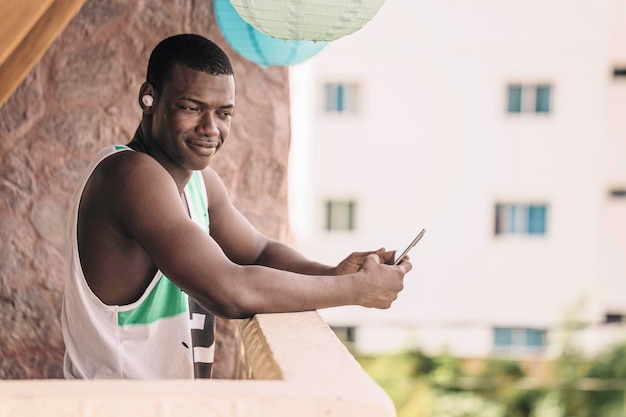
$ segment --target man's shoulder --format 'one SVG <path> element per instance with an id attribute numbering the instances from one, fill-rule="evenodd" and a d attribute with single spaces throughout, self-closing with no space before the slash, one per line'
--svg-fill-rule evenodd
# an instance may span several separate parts
<path id="1" fill-rule="evenodd" d="M 128 201 L 127 198 L 134 199 L 144 192 L 162 187 L 164 183 L 173 181 L 166 170 L 155 160 L 150 156 L 140 152 L 130 150 L 113 152 L 104 157 L 93 170 L 86 185 L 87 194 L 98 200 L 121 203 Z"/>
<path id="2" fill-rule="evenodd" d="M 133 177 L 158 173 L 165 174 L 165 169 L 154 159 L 148 155 L 141 152 L 136 152 L 129 148 L 119 148 L 102 159 L 94 171 L 93 175 L 105 178 L 109 181 L 114 181 L 117 179 L 124 183 L 128 183 Z"/>

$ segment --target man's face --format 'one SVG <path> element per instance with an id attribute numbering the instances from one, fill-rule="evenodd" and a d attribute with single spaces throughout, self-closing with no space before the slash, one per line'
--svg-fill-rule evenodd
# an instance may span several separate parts
<path id="1" fill-rule="evenodd" d="M 195 170 L 203 169 L 228 137 L 235 101 L 235 92 L 234 77 L 230 75 L 214 75 L 191 69 L 182 65 L 176 65 L 172 68 L 171 79 L 164 84 L 153 113 L 152 132 L 153 139 L 161 149 L 175 163 L 184 169 Z"/>

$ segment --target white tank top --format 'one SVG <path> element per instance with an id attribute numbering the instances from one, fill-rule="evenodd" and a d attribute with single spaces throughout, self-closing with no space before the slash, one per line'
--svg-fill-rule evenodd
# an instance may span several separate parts
<path id="1" fill-rule="evenodd" d="M 79 257 L 77 237 L 77 222 L 79 202 L 88 179 L 101 161 L 114 153 L 133 150 L 125 146 L 111 146 L 102 150 L 90 164 L 71 202 L 67 228 L 67 267 L 65 289 L 61 314 L 63 335 L 66 349 L 64 361 L 64 377 L 70 379 L 119 378 L 152 379 L 209 377 L 214 354 L 214 316 L 203 309 L 158 271 L 139 300 L 127 305 L 106 305 L 91 291 L 84 277 Z M 184 191 L 192 220 L 208 232 L 209 224 L 206 191 L 201 173 L 197 170 L 192 176 Z"/>

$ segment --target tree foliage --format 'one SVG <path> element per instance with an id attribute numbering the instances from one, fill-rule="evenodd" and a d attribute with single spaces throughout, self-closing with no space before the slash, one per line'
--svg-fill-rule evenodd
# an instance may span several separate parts
<path id="1" fill-rule="evenodd" d="M 460 360 L 445 352 L 431 356 L 419 350 L 388 356 L 356 356 L 364 368 L 389 394 L 396 405 L 399 417 L 626 417 L 626 407 L 624 402 L 626 381 L 626 341 L 610 347 L 595 357 L 586 359 L 572 343 L 564 343 L 561 356 L 553 362 L 552 377 L 546 384 L 534 386 L 522 383 L 528 379 L 522 363 L 514 360 L 497 358 L 487 358 L 480 372 L 471 373 L 465 370 Z"/>

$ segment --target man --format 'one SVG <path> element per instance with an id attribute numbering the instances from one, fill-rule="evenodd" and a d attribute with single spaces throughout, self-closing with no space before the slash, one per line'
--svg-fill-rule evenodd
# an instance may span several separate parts
<path id="1" fill-rule="evenodd" d="M 66 378 L 187 378 L 208 376 L 213 358 L 213 314 L 229 318 L 245 318 L 258 313 L 293 312 L 345 305 L 388 308 L 403 287 L 403 277 L 412 267 L 406 259 L 397 266 L 390 265 L 394 252 L 377 251 L 353 253 L 335 267 L 312 262 L 288 247 L 265 236 L 255 229 L 233 205 L 221 179 L 208 164 L 227 139 L 235 104 L 235 84 L 232 68 L 226 54 L 212 42 L 198 35 L 178 35 L 163 40 L 151 54 L 146 81 L 140 88 L 138 100 L 144 114 L 132 141 L 126 146 L 114 146 L 104 149 L 90 165 L 75 195 L 68 225 L 68 273 L 62 313 L 63 330 L 66 347 L 64 370 Z"/>

